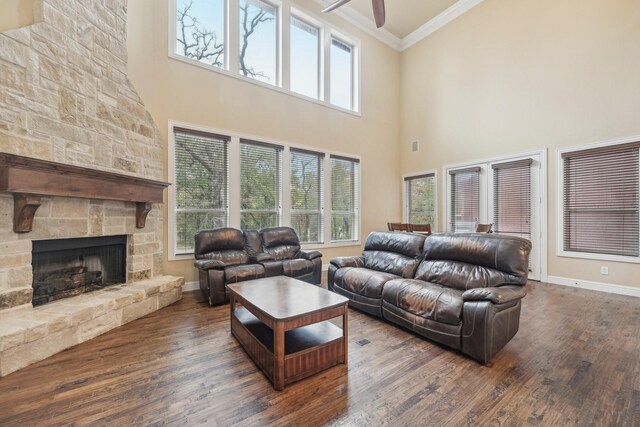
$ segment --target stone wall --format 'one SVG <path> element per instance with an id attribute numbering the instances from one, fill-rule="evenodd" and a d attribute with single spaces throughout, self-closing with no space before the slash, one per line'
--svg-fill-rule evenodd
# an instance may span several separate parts
<path id="1" fill-rule="evenodd" d="M 31 0 L 37 3 L 43 14 L 43 22 L 0 33 L 0 151 L 30 157 L 153 179 L 163 179 L 163 140 L 126 74 L 126 0 Z M 0 309 L 31 303 L 32 282 L 31 261 L 31 240 L 39 239 L 129 234 L 128 281 L 135 281 L 159 275 L 162 268 L 162 207 L 154 206 L 144 229 L 135 229 L 135 203 L 63 198 L 47 198 L 37 212 L 31 233 L 17 234 L 12 232 L 13 200 L 10 195 L 0 195 Z"/>

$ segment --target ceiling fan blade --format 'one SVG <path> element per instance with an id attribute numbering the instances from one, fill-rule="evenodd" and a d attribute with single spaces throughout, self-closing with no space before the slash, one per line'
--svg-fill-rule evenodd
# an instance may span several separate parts
<path id="1" fill-rule="evenodd" d="M 384 0 L 372 0 L 373 11 L 377 28 L 379 28 L 383 26 L 385 22 L 385 4 Z"/>
<path id="2" fill-rule="evenodd" d="M 339 0 L 322 10 L 322 12 L 327 13 L 325 12 L 330 12 L 349 2 L 351 0 Z"/>

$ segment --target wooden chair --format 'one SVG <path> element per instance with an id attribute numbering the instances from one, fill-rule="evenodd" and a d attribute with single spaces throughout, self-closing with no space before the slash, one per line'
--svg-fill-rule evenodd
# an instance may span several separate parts
<path id="1" fill-rule="evenodd" d="M 409 225 L 404 223 L 387 223 L 389 231 L 409 231 Z"/>
<path id="2" fill-rule="evenodd" d="M 494 224 L 477 224 L 476 228 L 476 232 L 479 233 L 492 233 L 492 225 Z"/>
<path id="3" fill-rule="evenodd" d="M 431 224 L 408 224 L 409 231 L 412 232 L 423 234 L 429 237 L 432 233 L 431 228 Z"/>

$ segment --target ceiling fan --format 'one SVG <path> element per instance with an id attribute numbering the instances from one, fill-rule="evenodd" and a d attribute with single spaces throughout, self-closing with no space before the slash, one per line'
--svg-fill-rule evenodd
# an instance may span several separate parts
<path id="1" fill-rule="evenodd" d="M 385 22 L 385 5 L 384 0 L 372 0 L 372 4 L 374 15 L 375 20 L 377 28 L 379 28 L 383 26 Z M 322 12 L 329 12 L 334 10 L 344 5 L 351 0 L 339 0 L 322 10 Z"/>

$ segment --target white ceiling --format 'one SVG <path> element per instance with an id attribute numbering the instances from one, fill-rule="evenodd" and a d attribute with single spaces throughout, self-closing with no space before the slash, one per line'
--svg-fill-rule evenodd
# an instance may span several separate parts
<path id="1" fill-rule="evenodd" d="M 397 37 L 401 39 L 412 33 L 426 23 L 455 4 L 458 0 L 385 0 L 386 18 L 386 22 L 383 28 L 390 32 Z M 353 0 L 342 8 L 351 8 L 373 21 L 372 0 Z"/>

